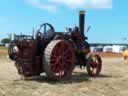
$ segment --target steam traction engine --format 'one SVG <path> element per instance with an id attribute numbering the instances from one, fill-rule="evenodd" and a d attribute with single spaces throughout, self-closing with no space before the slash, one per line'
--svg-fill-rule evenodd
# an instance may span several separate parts
<path id="1" fill-rule="evenodd" d="M 86 66 L 88 74 L 91 76 L 95 76 L 99 75 L 100 72 L 102 67 L 102 61 L 99 55 L 95 55 L 90 53 L 90 47 L 87 41 L 86 42 L 87 37 L 85 37 L 84 32 L 84 11 L 80 11 L 79 18 L 79 27 L 75 26 L 73 29 L 69 28 L 66 32 L 55 32 L 53 26 L 47 23 L 42 24 L 38 30 L 37 31 L 35 36 L 21 35 L 15 35 L 15 39 L 11 41 L 10 46 L 8 51 L 10 59 L 14 60 L 15 61 L 15 65 L 17 69 L 19 74 L 26 79 L 30 77 L 37 76 L 38 76 L 42 73 L 45 72 L 50 79 L 55 80 L 63 80 L 68 79 L 71 75 L 75 66 L 79 65 L 80 67 L 81 68 Z"/>

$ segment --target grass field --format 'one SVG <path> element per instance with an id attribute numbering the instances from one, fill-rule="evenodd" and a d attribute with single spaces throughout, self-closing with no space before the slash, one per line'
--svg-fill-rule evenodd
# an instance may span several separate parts
<path id="1" fill-rule="evenodd" d="M 8 52 L 7 53 L 7 48 L 3 47 L 0 46 L 0 57 L 2 57 L 6 56 Z"/>
<path id="2" fill-rule="evenodd" d="M 19 74 L 18 76 L 17 71 L 14 66 L 14 62 L 13 62 L 6 58 L 8 57 L 4 57 L 0 58 L 0 96 L 128 96 L 128 65 L 124 63 L 123 59 L 120 57 L 112 58 L 104 57 L 103 60 L 103 68 L 100 76 L 96 78 L 89 77 L 87 74 L 86 69 L 86 68 L 83 70 L 78 69 L 80 68 L 76 68 L 73 73 L 70 80 L 61 82 L 50 81 L 45 75 L 34 79 L 29 81 L 24 81 L 19 79 Z"/>

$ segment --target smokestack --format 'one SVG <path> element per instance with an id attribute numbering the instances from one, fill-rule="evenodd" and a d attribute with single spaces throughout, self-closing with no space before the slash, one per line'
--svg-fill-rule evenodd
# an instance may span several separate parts
<path id="1" fill-rule="evenodd" d="M 84 24 L 85 20 L 84 22 L 85 16 L 85 11 L 80 11 L 79 14 L 79 29 L 82 35 L 83 39 L 85 38 L 84 33 Z"/>

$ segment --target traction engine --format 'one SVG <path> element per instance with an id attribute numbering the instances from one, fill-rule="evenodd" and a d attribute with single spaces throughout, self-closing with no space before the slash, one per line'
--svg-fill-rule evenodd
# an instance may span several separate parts
<path id="1" fill-rule="evenodd" d="M 102 66 L 102 61 L 100 56 L 96 54 L 92 54 L 90 51 L 90 47 L 87 41 L 87 37 L 85 37 L 84 32 L 84 23 L 85 13 L 84 11 L 80 11 L 79 16 L 79 27 L 75 26 L 74 28 L 69 28 L 64 32 L 56 32 L 54 28 L 51 24 L 47 23 L 42 24 L 38 30 L 36 32 L 35 36 L 21 35 L 15 35 L 13 40 L 10 42 L 10 46 L 8 50 L 9 57 L 10 59 L 15 61 L 15 65 L 19 75 L 25 79 L 30 78 L 28 77 L 38 76 L 42 73 L 46 73 L 46 74 L 50 79 L 55 80 L 61 81 L 62 80 L 68 79 L 71 75 L 75 66 L 80 66 L 81 69 L 86 66 L 87 71 L 90 76 L 98 76 L 101 70 Z"/>

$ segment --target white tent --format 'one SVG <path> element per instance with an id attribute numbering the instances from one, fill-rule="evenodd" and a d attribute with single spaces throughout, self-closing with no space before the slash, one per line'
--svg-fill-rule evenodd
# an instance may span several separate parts
<path id="1" fill-rule="evenodd" d="M 112 48 L 113 50 L 112 46 L 104 46 L 103 51 L 104 52 L 112 52 Z"/>
<path id="2" fill-rule="evenodd" d="M 98 46 L 94 48 L 94 51 L 97 52 L 102 52 L 103 50 L 103 46 Z"/>
<path id="3" fill-rule="evenodd" d="M 115 53 L 123 53 L 123 52 L 126 48 L 126 46 L 114 45 L 112 47 L 112 52 Z"/>
<path id="4" fill-rule="evenodd" d="M 91 46 L 90 48 L 91 52 L 102 52 L 103 50 L 103 46 Z"/>
<path id="5" fill-rule="evenodd" d="M 95 47 L 91 46 L 90 48 L 91 52 L 94 52 Z"/>

